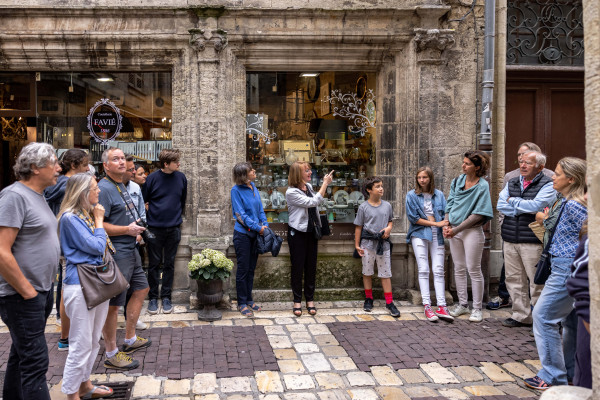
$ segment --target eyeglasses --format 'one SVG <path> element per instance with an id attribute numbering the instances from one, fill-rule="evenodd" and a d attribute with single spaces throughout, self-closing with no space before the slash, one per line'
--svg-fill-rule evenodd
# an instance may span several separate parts
<path id="1" fill-rule="evenodd" d="M 126 170 L 129 172 L 134 172 L 137 170 L 135 168 L 131 168 Z"/>

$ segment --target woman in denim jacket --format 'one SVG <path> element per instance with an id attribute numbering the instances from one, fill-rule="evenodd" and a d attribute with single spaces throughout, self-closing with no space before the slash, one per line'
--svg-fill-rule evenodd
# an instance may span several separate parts
<path id="1" fill-rule="evenodd" d="M 432 170 L 428 167 L 420 167 L 417 172 L 415 178 L 415 188 L 406 195 L 406 213 L 410 224 L 406 241 L 412 245 L 418 268 L 419 283 L 425 316 L 429 321 L 434 322 L 440 318 L 447 321 L 454 321 L 446 306 L 445 297 L 444 263 L 445 255 L 444 240 L 441 228 L 447 225 L 448 221 L 444 220 L 446 204 L 446 200 L 443 193 L 435 188 L 434 176 Z M 429 276 L 429 257 L 431 258 L 437 307 L 434 312 L 431 307 Z"/>

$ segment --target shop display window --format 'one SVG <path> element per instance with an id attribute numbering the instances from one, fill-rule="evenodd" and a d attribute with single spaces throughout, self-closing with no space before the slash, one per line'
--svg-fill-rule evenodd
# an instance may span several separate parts
<path id="1" fill-rule="evenodd" d="M 158 155 L 162 149 L 171 147 L 172 105 L 172 85 L 170 72 L 80 72 L 76 73 L 52 72 L 42 72 L 36 84 L 37 117 L 36 121 L 37 141 L 51 143 L 57 150 L 58 155 L 70 148 L 82 148 L 89 151 L 91 161 L 97 169 L 101 169 L 101 154 L 109 145 L 120 148 L 126 153 L 133 155 L 137 162 L 145 163 L 150 171 L 158 166 Z"/>
<path id="2" fill-rule="evenodd" d="M 334 181 L 327 190 L 327 200 L 319 210 L 321 214 L 326 214 L 330 223 L 352 224 L 358 207 L 365 199 L 363 192 L 363 180 L 375 172 L 375 149 L 376 119 L 375 74 L 364 72 L 249 72 L 246 79 L 247 103 L 246 128 L 247 158 L 253 165 L 257 173 L 255 183 L 260 192 L 263 205 L 269 223 L 288 223 L 288 215 L 285 195 L 288 185 L 288 168 L 294 161 L 307 161 L 312 167 L 312 187 L 318 190 L 325 174 L 334 169 Z"/>

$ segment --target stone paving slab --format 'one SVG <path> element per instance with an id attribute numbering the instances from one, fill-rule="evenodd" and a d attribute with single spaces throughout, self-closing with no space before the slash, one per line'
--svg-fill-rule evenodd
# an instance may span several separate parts
<path id="1" fill-rule="evenodd" d="M 390 364 L 394 369 L 403 369 L 418 368 L 419 364 L 423 364 L 436 362 L 443 367 L 458 366 L 479 366 L 483 362 L 506 363 L 537 358 L 537 352 L 533 338 L 529 334 L 530 328 L 511 328 L 503 327 L 499 319 L 486 319 L 483 323 L 476 324 L 460 320 L 450 324 L 435 324 L 425 321 L 396 321 L 340 322 L 328 323 L 329 330 L 356 364 L 361 371 L 369 371 L 371 366 Z"/>
<path id="2" fill-rule="evenodd" d="M 151 329 L 137 332 L 144 337 L 150 337 L 154 343 L 150 348 L 135 353 L 134 357 L 142 362 L 142 368 L 123 372 L 103 368 L 101 355 L 97 358 L 92 380 L 96 382 L 134 382 L 133 400 L 362 400 L 450 399 L 535 400 L 541 394 L 524 387 L 522 377 L 534 375 L 539 362 L 534 348 L 527 329 L 501 327 L 499 321 L 505 318 L 499 311 L 485 312 L 482 324 L 472 324 L 461 318 L 453 324 L 427 322 L 421 319 L 422 308 L 399 304 L 403 318 L 394 319 L 381 307 L 367 316 L 361 308 L 362 302 L 337 302 L 326 304 L 318 302 L 319 315 L 293 318 L 288 304 L 261 304 L 266 310 L 253 319 L 242 317 L 239 312 L 225 311 L 222 320 L 211 323 L 197 321 L 196 314 L 179 305 L 168 318 L 141 315 Z M 398 368 L 390 363 L 370 366 L 364 371 L 344 343 L 354 337 L 359 337 L 360 356 L 375 357 L 368 346 L 369 342 L 377 343 L 384 357 L 403 355 L 415 364 L 412 368 Z M 58 329 L 51 317 L 47 326 L 51 365 L 49 371 L 52 400 L 66 400 L 60 392 L 60 382 L 66 353 L 57 351 Z M 0 370 L 5 369 L 10 340 L 7 335 L 0 334 Z M 441 364 L 459 352 L 463 354 L 455 364 Z M 263 357 L 264 367 L 252 364 L 258 353 Z M 387 343 L 395 343 L 401 351 L 393 354 Z M 508 346 L 521 346 L 522 355 Z M 467 348 L 474 348 L 484 353 L 468 353 Z M 123 332 L 120 328 L 117 338 L 121 344 Z M 226 365 L 222 368 L 215 368 L 218 360 Z M 339 328 L 356 324 L 352 330 Z M 424 361 L 428 355 L 433 361 Z M 272 366 L 267 368 L 267 358 Z M 504 347 L 504 354 L 497 350 Z M 341 340 L 340 334 L 348 334 Z"/>
<path id="3" fill-rule="evenodd" d="M 253 375 L 255 371 L 272 371 L 279 370 L 273 350 L 263 327 L 259 326 L 240 327 L 236 326 L 207 326 L 149 329 L 138 335 L 152 339 L 152 347 L 134 352 L 133 357 L 140 362 L 140 367 L 129 372 L 173 379 L 194 378 L 195 374 L 215 373 L 218 378 L 237 377 Z M 49 350 L 49 365 L 47 377 L 50 384 L 57 384 L 62 378 L 67 352 L 59 352 L 56 345 L 60 334 L 45 334 Z M 0 334 L 0 371 L 5 371 L 11 344 L 10 334 Z M 92 373 L 101 374 L 118 371 L 104 368 L 104 342 L 100 341 L 101 346 Z M 123 343 L 124 331 L 118 330 L 117 343 Z"/>

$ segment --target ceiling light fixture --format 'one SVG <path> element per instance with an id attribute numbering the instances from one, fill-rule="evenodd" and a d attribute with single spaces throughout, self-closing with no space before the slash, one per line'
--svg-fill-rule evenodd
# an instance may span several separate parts
<path id="1" fill-rule="evenodd" d="M 96 79 L 100 82 L 112 82 L 113 80 L 113 78 L 109 77 L 100 77 Z"/>
<path id="2" fill-rule="evenodd" d="M 301 73 L 300 76 L 303 77 L 315 77 L 319 75 L 319 73 L 313 72 L 309 73 Z"/>

